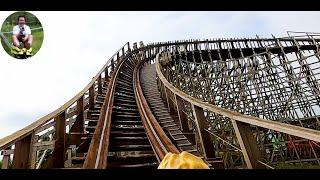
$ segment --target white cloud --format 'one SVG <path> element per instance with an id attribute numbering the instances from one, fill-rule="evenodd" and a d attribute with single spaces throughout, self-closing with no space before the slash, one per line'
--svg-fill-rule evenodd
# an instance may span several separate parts
<path id="1" fill-rule="evenodd" d="M 313 31 L 319 31 L 319 27 L 316 23 L 320 16 L 320 12 L 40 12 L 32 12 L 38 17 L 44 28 L 44 40 L 41 50 L 32 59 L 25 61 L 19 61 L 12 58 L 0 48 L 0 138 L 20 129 L 57 108 L 70 99 L 84 87 L 117 49 L 128 41 L 132 44 L 142 40 L 147 43 L 162 41 L 198 38 L 239 37 L 261 35 L 268 36 L 272 33 L 276 35 L 284 35 L 286 30 Z M 0 14 L 0 22 L 4 21 L 6 17 L 13 12 L 2 12 Z"/>

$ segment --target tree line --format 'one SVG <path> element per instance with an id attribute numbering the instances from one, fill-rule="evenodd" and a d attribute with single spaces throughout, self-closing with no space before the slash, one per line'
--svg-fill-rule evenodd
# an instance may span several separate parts
<path id="1" fill-rule="evenodd" d="M 41 25 L 41 24 L 37 18 L 32 14 L 27 12 L 16 12 L 18 13 L 14 13 L 8 17 L 7 18 L 5 21 L 9 26 L 9 24 L 14 25 L 16 25 L 18 21 L 18 17 L 21 15 L 25 16 L 27 21 L 26 20 L 26 24 L 31 25 L 31 24 L 34 25 Z"/>

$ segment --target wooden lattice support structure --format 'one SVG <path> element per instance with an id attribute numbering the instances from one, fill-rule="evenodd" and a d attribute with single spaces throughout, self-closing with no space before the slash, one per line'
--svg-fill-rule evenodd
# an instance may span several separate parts
<path id="1" fill-rule="evenodd" d="M 274 168 L 279 163 L 297 163 L 308 162 L 315 165 L 320 165 L 320 83 L 320 67 L 319 34 L 306 33 L 301 36 L 274 37 L 268 38 L 218 39 L 174 41 L 144 45 L 142 41 L 138 44 L 134 42 L 132 51 L 128 42 L 117 51 L 84 89 L 58 109 L 19 131 L 0 140 L 0 149 L 3 156 L 2 169 L 15 168 L 63 168 L 67 167 L 86 168 L 106 168 L 112 166 L 110 162 L 118 158 L 147 157 L 152 162 L 154 156 L 159 163 L 167 152 L 179 153 L 183 146 L 195 145 L 197 153 L 208 163 L 214 166 L 223 161 L 223 168 Z M 120 132 L 117 138 L 124 148 L 133 138 L 147 144 L 135 147 L 151 148 L 143 154 L 111 152 L 114 134 Z M 159 90 L 159 97 L 154 96 L 147 97 L 148 92 L 142 90 L 140 78 L 149 74 L 140 74 L 142 66 L 156 66 L 156 75 L 149 82 L 155 81 L 154 90 Z M 126 137 L 126 132 L 113 130 L 122 127 L 139 129 L 139 137 Z M 149 100 L 158 105 L 165 105 L 158 111 L 150 108 Z M 127 124 L 119 126 L 113 119 L 118 119 L 130 117 L 130 121 L 118 121 Z M 159 112 L 164 113 L 163 117 L 159 116 Z M 140 126 L 137 117 L 142 121 Z M 141 136 L 141 132 L 145 132 L 145 136 Z M 158 97 L 160 102 L 154 102 Z M 157 165 L 156 162 L 147 165 Z M 165 123 L 160 122 L 164 119 Z"/>

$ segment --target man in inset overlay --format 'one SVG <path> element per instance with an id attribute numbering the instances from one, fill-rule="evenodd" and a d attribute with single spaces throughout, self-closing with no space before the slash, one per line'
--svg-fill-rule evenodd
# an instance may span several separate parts
<path id="1" fill-rule="evenodd" d="M 12 37 L 13 41 L 13 45 L 21 49 L 25 48 L 27 49 L 26 52 L 27 55 L 31 55 L 32 49 L 31 45 L 32 47 L 33 36 L 32 36 L 30 27 L 26 25 L 26 17 L 22 15 L 18 16 L 18 25 L 14 26 L 13 29 L 13 33 Z"/>

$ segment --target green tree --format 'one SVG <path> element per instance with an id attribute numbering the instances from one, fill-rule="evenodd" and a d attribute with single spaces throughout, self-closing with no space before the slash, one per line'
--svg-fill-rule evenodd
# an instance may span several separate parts
<path id="1" fill-rule="evenodd" d="M 34 24 L 38 24 L 40 23 L 38 19 L 33 15 L 30 13 L 22 11 L 23 12 L 18 12 L 14 13 L 8 17 L 5 21 L 12 25 L 17 25 L 18 17 L 22 15 L 26 17 L 27 23 L 28 25 L 33 26 Z"/>

